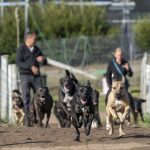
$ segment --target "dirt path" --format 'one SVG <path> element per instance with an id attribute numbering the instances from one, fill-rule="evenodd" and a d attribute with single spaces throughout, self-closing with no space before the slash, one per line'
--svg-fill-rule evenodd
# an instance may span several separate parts
<path id="1" fill-rule="evenodd" d="M 137 128 L 127 127 L 123 130 L 127 133 L 124 137 L 120 138 L 118 136 L 118 127 L 116 127 L 115 134 L 111 137 L 107 135 L 107 131 L 103 128 L 97 129 L 92 129 L 90 137 L 86 137 L 83 129 L 79 130 L 81 131 L 81 142 L 74 142 L 73 140 L 75 131 L 73 128 L 69 129 L 59 129 L 55 127 L 57 126 L 52 126 L 52 128 L 45 129 L 37 128 L 14 127 L 0 127 L 0 149 L 5 150 L 38 150 L 42 149 L 49 150 L 86 150 L 88 149 L 93 150 L 123 150 L 121 149 L 127 150 L 131 149 L 132 150 L 136 149 L 137 150 L 150 150 L 150 128 Z"/>

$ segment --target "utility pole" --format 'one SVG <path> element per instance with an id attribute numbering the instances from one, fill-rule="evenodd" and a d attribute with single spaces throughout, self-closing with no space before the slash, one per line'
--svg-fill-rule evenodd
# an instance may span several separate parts
<path id="1" fill-rule="evenodd" d="M 4 8 L 1 4 L 0 11 L 0 21 L 2 24 L 3 20 L 4 10 Z M 1 3 L 5 2 L 3 1 L 5 0 L 1 0 Z"/>
<path id="2" fill-rule="evenodd" d="M 29 33 L 30 28 L 29 30 L 29 0 L 25 0 L 25 34 L 24 32 L 25 36 L 28 31 Z"/>
<path id="3" fill-rule="evenodd" d="M 15 12 L 16 23 L 16 27 L 17 39 L 17 47 L 19 47 L 20 39 L 20 34 L 19 21 L 19 9 L 20 8 L 16 7 Z"/>

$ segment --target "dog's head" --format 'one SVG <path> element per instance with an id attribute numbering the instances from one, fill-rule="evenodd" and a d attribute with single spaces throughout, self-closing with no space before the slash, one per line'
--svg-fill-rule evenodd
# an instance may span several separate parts
<path id="1" fill-rule="evenodd" d="M 78 95 L 82 106 L 84 106 L 88 104 L 89 104 L 90 100 L 91 102 L 92 94 L 92 90 L 91 86 L 90 81 L 87 81 L 87 85 L 83 85 L 79 87 L 78 91 Z"/>
<path id="2" fill-rule="evenodd" d="M 75 87 L 77 83 L 78 85 L 78 80 L 76 79 L 74 75 L 67 70 L 66 71 L 66 76 L 65 77 L 60 79 L 60 84 L 62 88 L 62 91 L 63 89 L 64 93 L 68 93 L 72 92 L 72 91 Z"/>
<path id="3" fill-rule="evenodd" d="M 99 92 L 97 90 L 93 90 L 92 95 L 93 106 L 94 105 L 98 105 L 99 97 Z"/>
<path id="4" fill-rule="evenodd" d="M 125 90 L 125 88 L 124 79 L 120 80 L 122 81 L 115 81 L 115 79 L 112 83 L 112 91 L 116 99 L 120 99 L 124 96 Z"/>
<path id="5" fill-rule="evenodd" d="M 36 93 L 39 101 L 41 104 L 45 104 L 46 103 L 46 99 L 49 93 L 49 91 L 48 87 L 42 87 L 38 89 Z"/>
<path id="6" fill-rule="evenodd" d="M 12 92 L 12 98 L 13 104 L 13 108 L 22 108 L 23 107 L 23 103 L 21 95 L 22 94 L 18 91 L 20 90 L 14 89 Z"/>

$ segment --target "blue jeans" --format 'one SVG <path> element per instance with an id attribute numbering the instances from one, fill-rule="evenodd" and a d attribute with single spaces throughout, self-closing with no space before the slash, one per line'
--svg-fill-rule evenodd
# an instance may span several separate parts
<path id="1" fill-rule="evenodd" d="M 31 87 L 35 93 L 36 92 L 38 88 L 42 87 L 42 81 L 40 76 L 29 75 L 21 74 L 20 77 L 21 81 L 22 95 L 24 105 L 25 117 L 25 126 L 29 126 L 29 117 L 30 101 L 30 93 Z"/>

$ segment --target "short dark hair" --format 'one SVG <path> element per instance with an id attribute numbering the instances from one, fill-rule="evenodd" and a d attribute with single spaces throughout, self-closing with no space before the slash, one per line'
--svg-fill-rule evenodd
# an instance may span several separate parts
<path id="1" fill-rule="evenodd" d="M 36 35 L 36 32 L 32 31 L 27 32 L 25 35 L 25 39 L 24 37 L 25 41 L 29 36 Z"/>

